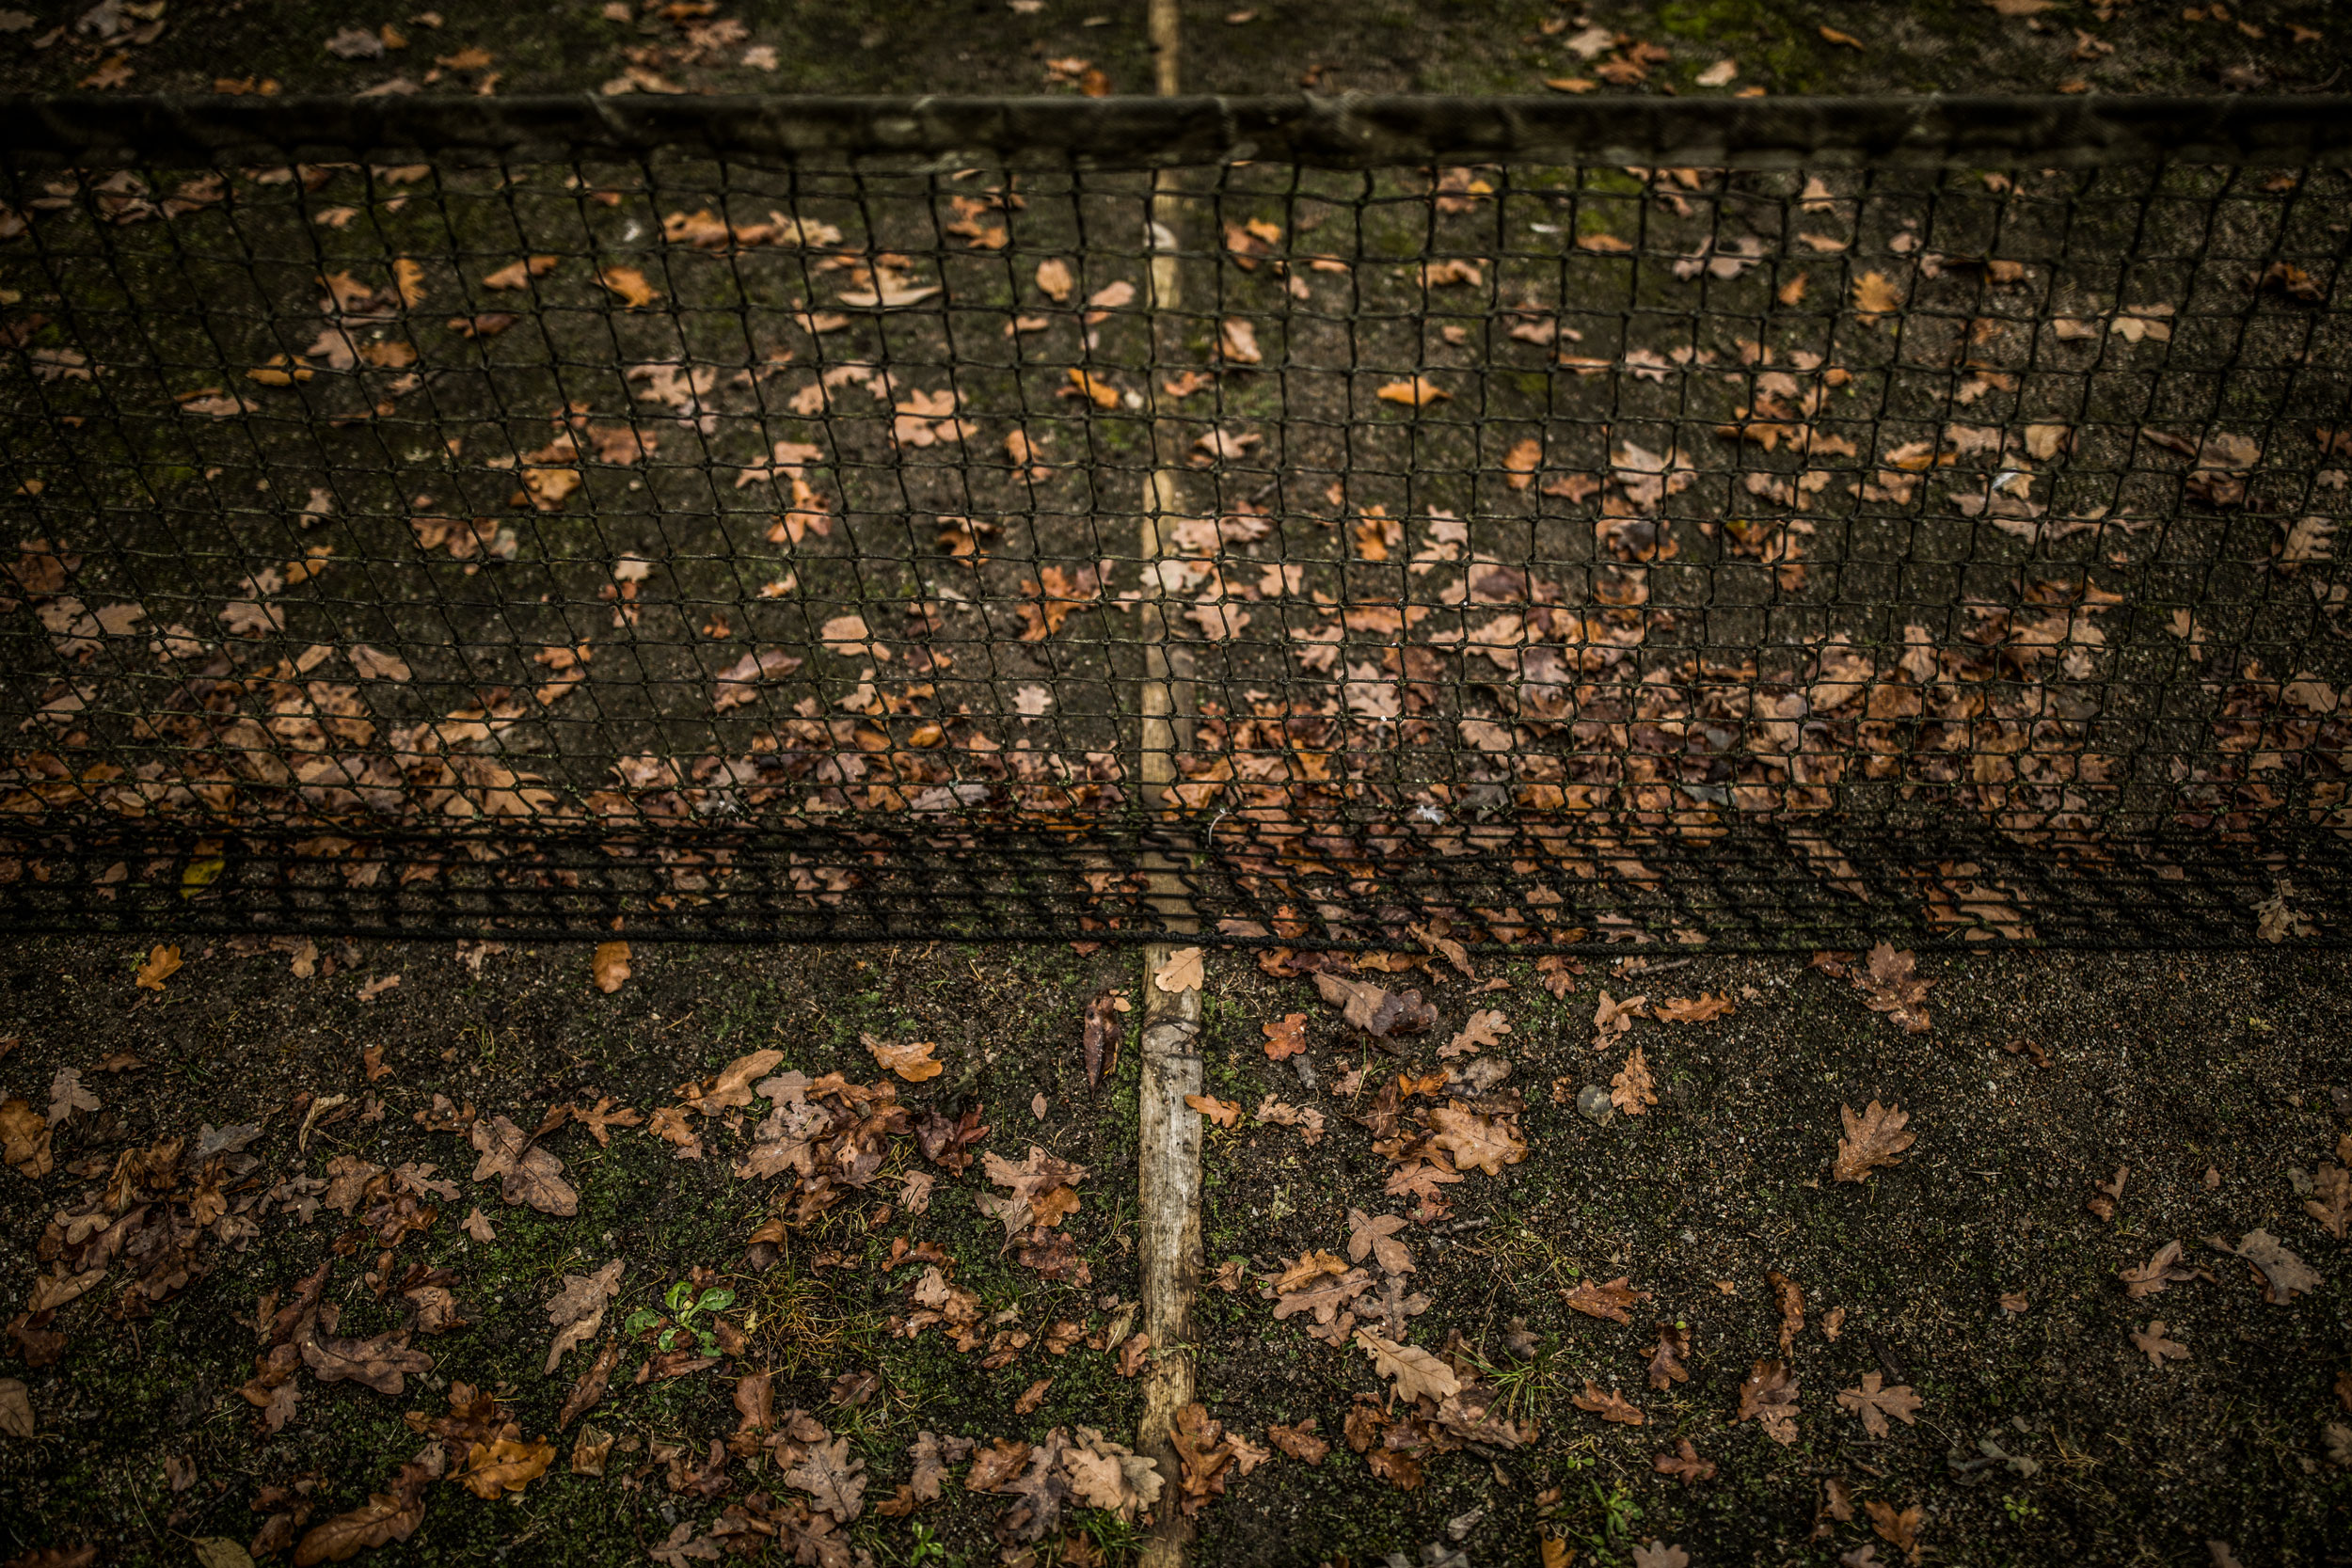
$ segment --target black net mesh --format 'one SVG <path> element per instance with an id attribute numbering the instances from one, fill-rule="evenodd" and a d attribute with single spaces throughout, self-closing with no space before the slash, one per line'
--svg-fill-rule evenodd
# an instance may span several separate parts
<path id="1" fill-rule="evenodd" d="M 2352 613 L 2335 536 L 2352 453 L 2352 329 L 2332 299 L 2352 213 L 2334 101 L 2185 110 L 1709 103 L 1601 119 L 1587 105 L 645 105 L 109 104 L 0 103 L 12 152 L 0 195 L 0 483 L 16 528 L 0 611 L 0 920 L 14 926 L 728 937 L 1139 937 L 1178 929 L 1300 946 L 1402 942 L 1829 947 L 1896 942 L 2185 942 L 2328 938 L 2346 888 Z"/>

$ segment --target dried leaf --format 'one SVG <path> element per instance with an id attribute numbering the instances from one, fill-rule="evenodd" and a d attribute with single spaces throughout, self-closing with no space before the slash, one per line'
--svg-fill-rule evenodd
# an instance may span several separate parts
<path id="1" fill-rule="evenodd" d="M 1350 1209 L 1347 1218 L 1351 1230 L 1347 1253 L 1351 1260 L 1360 1262 L 1369 1255 L 1373 1257 L 1379 1267 L 1390 1274 L 1398 1275 L 1414 1272 L 1409 1252 L 1405 1244 L 1394 1238 L 1410 1223 L 1403 1216 L 1371 1216 L 1357 1209 Z"/>
<path id="2" fill-rule="evenodd" d="M 1907 1425 L 1915 1423 L 1915 1413 L 1923 1402 L 1907 1384 L 1885 1387 L 1881 1372 L 1865 1373 L 1858 1387 L 1838 1392 L 1836 1403 L 1859 1416 L 1867 1432 L 1873 1436 L 1885 1437 L 1890 1430 L 1887 1419 L 1890 1415 Z"/>
<path id="3" fill-rule="evenodd" d="M 1420 1033 L 1437 1021 L 1437 1009 L 1423 1001 L 1419 990 L 1393 992 L 1372 983 L 1348 979 L 1319 970 L 1312 976 L 1326 1003 L 1341 1008 L 1348 1022 L 1379 1038 Z"/>
<path id="4" fill-rule="evenodd" d="M 599 284 L 621 299 L 628 309 L 640 309 L 654 303 L 661 296 L 650 284 L 642 270 L 632 267 L 613 266 L 599 269 L 596 277 Z"/>
<path id="5" fill-rule="evenodd" d="M 1862 1182 L 1877 1168 L 1899 1164 L 1899 1155 L 1915 1141 L 1915 1135 L 1906 1131 L 1908 1114 L 1872 1099 L 1867 1111 L 1859 1116 L 1841 1103 L 1840 1111 L 1846 1132 L 1838 1144 L 1833 1175 L 1838 1182 Z"/>
<path id="6" fill-rule="evenodd" d="M 1385 384 L 1378 388 L 1375 394 L 1378 399 L 1415 408 L 1422 407 L 1436 401 L 1451 398 L 1452 394 L 1439 388 L 1426 376 L 1416 376 L 1410 379 Z"/>
<path id="7" fill-rule="evenodd" d="M 1679 1439 L 1676 1454 L 1659 1453 L 1653 1463 L 1656 1471 L 1687 1483 L 1711 1480 L 1717 1474 L 1714 1462 L 1699 1458 L 1690 1438 Z"/>
<path id="8" fill-rule="evenodd" d="M 879 1040 L 869 1034 L 861 1034 L 861 1040 L 879 1065 L 908 1082 L 920 1083 L 938 1076 L 944 1071 L 944 1065 L 931 1055 L 936 1042 L 921 1041 L 894 1044 Z"/>
<path id="9" fill-rule="evenodd" d="M 1757 1361 L 1741 1385 L 1734 1421 L 1755 1418 L 1772 1439 L 1785 1446 L 1794 1445 L 1797 1434 L 1795 1422 L 1799 1382 L 1783 1361 L 1766 1359 Z"/>
<path id="10" fill-rule="evenodd" d="M 1178 949 L 1170 953 L 1154 974 L 1154 985 L 1163 992 L 1173 994 L 1200 989 L 1203 982 L 1204 949 L 1196 946 Z"/>
<path id="11" fill-rule="evenodd" d="M 1353 1336 L 1354 1342 L 1366 1353 L 1379 1374 L 1391 1380 L 1395 1393 L 1406 1401 L 1425 1397 L 1440 1402 L 1459 1391 L 1462 1384 L 1448 1365 L 1429 1351 L 1388 1339 L 1361 1327 Z"/>
<path id="12" fill-rule="evenodd" d="M 1267 1037 L 1263 1049 L 1268 1059 L 1279 1060 L 1299 1054 L 1307 1049 L 1306 1037 L 1307 1014 L 1293 1013 L 1277 1022 L 1262 1025 L 1262 1033 Z"/>
<path id="13" fill-rule="evenodd" d="M 1646 1421 L 1644 1414 L 1613 1389 L 1601 1390 L 1589 1377 L 1585 1382 L 1583 1391 L 1572 1398 L 1571 1402 L 1578 1408 L 1599 1416 L 1605 1422 L 1631 1425 L 1643 1425 Z"/>
<path id="14" fill-rule="evenodd" d="M 1652 1300 L 1650 1293 L 1633 1290 L 1627 1275 L 1604 1284 L 1585 1280 L 1573 1289 L 1562 1291 L 1565 1305 L 1587 1316 L 1629 1325 L 1629 1308 L 1639 1303 Z"/>
<path id="15" fill-rule="evenodd" d="M 607 1303 L 616 1295 L 625 1261 L 616 1258 L 590 1275 L 567 1274 L 560 1290 L 546 1305 L 547 1319 L 556 1329 L 544 1371 L 551 1376 L 565 1351 L 593 1339 L 602 1325 Z"/>
<path id="16" fill-rule="evenodd" d="M 156 944 L 136 973 L 135 983 L 139 989 L 160 991 L 165 989 L 165 982 L 184 965 L 178 945 Z"/>
<path id="17" fill-rule="evenodd" d="M 1230 1129 L 1237 1126 L 1242 1109 L 1239 1103 L 1222 1100 L 1211 1095 L 1189 1092 L 1184 1098 L 1184 1104 L 1221 1127 Z"/>
<path id="18" fill-rule="evenodd" d="M 1647 1106 L 1659 1103 L 1644 1051 L 1637 1046 L 1630 1051 L 1623 1068 L 1612 1080 L 1611 1103 L 1629 1116 L 1643 1115 Z"/>
<path id="19" fill-rule="evenodd" d="M 2141 1330 L 2133 1330 L 2131 1337 L 2135 1348 L 2146 1354 L 2152 1367 L 2160 1370 L 2167 1359 L 2186 1360 L 2190 1354 L 2186 1346 L 2168 1338 L 2168 1325 L 2163 1320 L 2153 1320 Z"/>
<path id="20" fill-rule="evenodd" d="M 616 991 L 631 976 L 630 947 L 628 942 L 602 942 L 595 950 L 592 959 L 592 978 L 598 991 L 609 994 Z"/>

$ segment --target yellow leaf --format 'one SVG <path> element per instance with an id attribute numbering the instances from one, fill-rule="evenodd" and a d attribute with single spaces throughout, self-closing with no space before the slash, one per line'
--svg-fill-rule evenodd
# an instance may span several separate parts
<path id="1" fill-rule="evenodd" d="M 612 942 L 600 944 L 592 957 L 592 976 L 597 990 L 608 994 L 617 990 L 630 976 L 630 945 L 626 942 Z"/>
<path id="2" fill-rule="evenodd" d="M 428 295 L 423 284 L 424 271 L 421 263 L 407 258 L 398 258 L 393 261 L 392 266 L 396 286 L 405 306 L 414 308 L 421 304 Z"/>
<path id="3" fill-rule="evenodd" d="M 182 890 L 183 896 L 192 896 L 219 877 L 225 868 L 225 859 L 215 856 L 192 862 L 183 872 Z"/>
<path id="4" fill-rule="evenodd" d="M 1851 35 L 1826 25 L 1821 25 L 1819 29 L 1820 37 L 1829 43 L 1849 47 L 1860 52 L 1867 48 L 1863 41 Z"/>

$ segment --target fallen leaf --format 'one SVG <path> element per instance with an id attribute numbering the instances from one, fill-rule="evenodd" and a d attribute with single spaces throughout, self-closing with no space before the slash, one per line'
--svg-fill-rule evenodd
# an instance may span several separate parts
<path id="1" fill-rule="evenodd" d="M 1583 1391 L 1572 1398 L 1571 1402 L 1576 1407 L 1599 1416 L 1605 1422 L 1640 1426 L 1645 1422 L 1645 1415 L 1614 1390 L 1601 1390 L 1589 1377 L 1585 1382 Z"/>
<path id="2" fill-rule="evenodd" d="M 1621 1276 L 1604 1285 L 1588 1280 L 1562 1292 L 1565 1305 L 1587 1316 L 1629 1325 L 1629 1308 L 1639 1303 L 1652 1300 L 1650 1293 L 1632 1290 L 1629 1276 Z"/>
<path id="3" fill-rule="evenodd" d="M 1688 1483 L 1714 1479 L 1716 1472 L 1714 1462 L 1699 1458 L 1690 1438 L 1678 1440 L 1677 1452 L 1674 1454 L 1661 1453 L 1655 1456 L 1653 1466 L 1657 1472 Z"/>
<path id="4" fill-rule="evenodd" d="M 1635 1545 L 1630 1553 L 1632 1568 L 1689 1568 L 1691 1559 L 1683 1547 L 1653 1538 L 1645 1544 Z"/>
<path id="5" fill-rule="evenodd" d="M 1704 1022 L 1730 1014 L 1735 1006 L 1727 993 L 1703 993 L 1696 997 L 1669 999 L 1653 1006 L 1650 1016 L 1661 1022 L 1671 1023 Z"/>
<path id="6" fill-rule="evenodd" d="M 184 965 L 178 945 L 156 944 L 136 973 L 135 985 L 140 989 L 160 991 L 165 989 L 165 982 Z"/>
<path id="7" fill-rule="evenodd" d="M 1388 383 L 1378 388 L 1375 395 L 1378 399 L 1415 408 L 1422 407 L 1436 401 L 1449 399 L 1452 395 L 1422 375 L 1408 380 Z"/>
<path id="8" fill-rule="evenodd" d="M 501 1198 L 509 1204 L 526 1204 L 541 1212 L 565 1217 L 577 1212 L 578 1194 L 562 1177 L 563 1164 L 553 1153 L 538 1146 L 507 1117 L 501 1116 L 485 1122 L 478 1120 L 468 1129 L 469 1140 L 480 1155 L 471 1179 L 478 1181 L 497 1177 L 501 1182 Z"/>
<path id="9" fill-rule="evenodd" d="M 639 268 L 615 266 L 599 269 L 596 277 L 599 284 L 621 298 L 628 309 L 640 309 L 652 304 L 661 297 Z"/>
<path id="10" fill-rule="evenodd" d="M 1653 1390 L 1665 1391 L 1672 1384 L 1687 1382 L 1689 1374 L 1685 1363 L 1692 1348 L 1688 1327 L 1661 1323 L 1657 1325 L 1659 1343 L 1651 1353 L 1647 1367 L 1647 1383 Z"/>
<path id="11" fill-rule="evenodd" d="M 1505 1121 L 1451 1103 L 1429 1111 L 1428 1119 L 1434 1132 L 1429 1144 L 1448 1155 L 1458 1169 L 1479 1168 L 1491 1177 L 1500 1177 L 1502 1165 L 1520 1163 L 1527 1157 L 1528 1147 Z"/>
<path id="12" fill-rule="evenodd" d="M 1874 270 L 1864 274 L 1851 284 L 1854 305 L 1860 319 L 1867 324 L 1874 322 L 1899 309 L 1903 302 L 1902 295 L 1893 283 L 1882 274 Z"/>
<path id="13" fill-rule="evenodd" d="M 1402 1216 L 1371 1216 L 1357 1209 L 1350 1209 L 1347 1218 L 1351 1230 L 1347 1253 L 1351 1260 L 1361 1262 L 1369 1254 L 1385 1272 L 1397 1275 L 1412 1272 L 1414 1267 L 1407 1247 L 1395 1237 L 1409 1222 Z"/>
<path id="14" fill-rule="evenodd" d="M 908 1082 L 920 1083 L 938 1076 L 944 1071 L 944 1065 L 932 1056 L 935 1041 L 920 1041 L 897 1044 L 881 1041 L 869 1034 L 861 1034 L 861 1040 L 879 1065 Z"/>
<path id="15" fill-rule="evenodd" d="M 1024 1163 L 1017 1164 L 991 1151 L 984 1157 L 984 1169 L 991 1183 L 1008 1188 L 1009 1196 L 981 1194 L 973 1200 L 977 1210 L 1003 1222 L 1008 1238 L 1029 1227 L 1051 1227 L 1080 1207 L 1081 1200 L 1074 1188 L 1087 1175 L 1087 1168 L 1053 1157 L 1033 1143 Z"/>
<path id="16" fill-rule="evenodd" d="M 2259 1229 L 2246 1234 L 2233 1251 L 2255 1270 L 2265 1289 L 2265 1300 L 2272 1305 L 2288 1306 L 2296 1294 L 2315 1291 L 2324 1282 L 2323 1277 L 2266 1231 Z"/>
<path id="17" fill-rule="evenodd" d="M 545 276 L 558 264 L 558 258 L 551 255 L 537 255 L 515 261 L 485 276 L 482 285 L 492 290 L 515 290 L 528 287 L 530 279 Z"/>
<path id="18" fill-rule="evenodd" d="M 1262 1032 L 1266 1037 L 1263 1049 L 1268 1059 L 1281 1060 L 1303 1053 L 1307 1048 L 1305 1035 L 1308 1019 L 1304 1013 L 1292 1013 L 1278 1022 L 1262 1025 Z"/>
<path id="19" fill-rule="evenodd" d="M 1392 1341 L 1361 1327 L 1353 1336 L 1354 1342 L 1367 1354 L 1378 1374 L 1391 1379 L 1397 1397 L 1410 1401 L 1425 1396 L 1439 1402 L 1461 1390 L 1460 1381 L 1444 1361 L 1426 1350 Z"/>
<path id="20" fill-rule="evenodd" d="M 1838 1392 L 1836 1402 L 1859 1416 L 1867 1432 L 1873 1436 L 1885 1437 L 1890 1430 L 1887 1419 L 1890 1415 L 1907 1425 L 1915 1423 L 1915 1413 L 1923 1402 L 1907 1384 L 1885 1387 L 1881 1372 L 1865 1373 L 1858 1387 Z"/>
<path id="21" fill-rule="evenodd" d="M 1057 258 L 1041 261 L 1036 269 L 1035 280 L 1039 289 L 1057 303 L 1067 303 L 1074 290 L 1074 277 L 1068 264 Z"/>
<path id="22" fill-rule="evenodd" d="M 1915 1141 L 1915 1135 L 1906 1131 L 1908 1114 L 1872 1099 L 1866 1112 L 1858 1116 L 1843 1103 L 1840 1108 L 1846 1134 L 1839 1140 L 1833 1173 L 1836 1182 L 1862 1182 L 1877 1168 L 1899 1164 L 1898 1156 Z"/>
<path id="23" fill-rule="evenodd" d="M 602 1325 L 607 1303 L 616 1295 L 625 1261 L 616 1258 L 592 1275 L 566 1275 L 557 1293 L 548 1301 L 545 1311 L 555 1331 L 544 1371 L 551 1376 L 566 1350 L 592 1340 Z"/>
<path id="24" fill-rule="evenodd" d="M 609 994 L 618 990 L 631 975 L 630 946 L 627 942 L 609 942 L 597 945 L 592 958 L 592 978 L 598 991 Z"/>
<path id="25" fill-rule="evenodd" d="M 1222 1128 L 1237 1127 L 1242 1109 L 1239 1102 L 1225 1101 L 1207 1094 L 1190 1093 L 1184 1097 L 1184 1104 Z"/>
<path id="26" fill-rule="evenodd" d="M 2152 1368 L 2161 1369 L 2167 1359 L 2186 1360 L 2190 1354 L 2186 1346 L 2168 1338 L 2168 1325 L 2163 1320 L 2153 1320 L 2141 1330 L 2133 1330 L 2131 1337 L 2135 1348 L 2147 1355 Z"/>
<path id="27" fill-rule="evenodd" d="M 2181 1263 L 2182 1244 L 2176 1240 L 2163 1244 L 2146 1264 L 2118 1271 L 2128 1298 L 2137 1299 L 2161 1292 L 2172 1284 L 2184 1283 L 2201 1277 L 2201 1272 Z"/>
<path id="28" fill-rule="evenodd" d="M 1319 970 L 1312 976 L 1325 1002 L 1341 1009 L 1347 1022 L 1380 1039 L 1421 1032 L 1437 1022 L 1437 1009 L 1423 1001 L 1419 990 L 1393 992 L 1372 983 L 1348 979 Z"/>
<path id="29" fill-rule="evenodd" d="M 0 1379 L 0 1435 L 30 1441 L 36 1434 L 36 1425 L 30 1403 L 28 1386 L 18 1378 Z"/>
<path id="30" fill-rule="evenodd" d="M 1785 1363 L 1774 1359 L 1758 1360 L 1740 1386 L 1735 1421 L 1755 1418 L 1772 1439 L 1784 1446 L 1793 1445 L 1797 1439 L 1796 1421 L 1799 1383 Z"/>
<path id="31" fill-rule="evenodd" d="M 1495 1009 L 1473 1010 L 1465 1027 L 1445 1045 L 1438 1048 L 1439 1057 L 1450 1057 L 1471 1053 L 1501 1045 L 1511 1027 L 1504 1014 Z"/>
<path id="32" fill-rule="evenodd" d="M 337 1305 L 330 1302 L 318 1306 L 297 1329 L 294 1340 L 305 1365 L 321 1383 L 354 1381 L 379 1393 L 397 1396 L 405 1390 L 406 1375 L 429 1372 L 435 1363 L 432 1356 L 408 1346 L 409 1332 L 406 1328 L 358 1338 L 339 1337 L 334 1331 L 340 1319 Z"/>
<path id="33" fill-rule="evenodd" d="M 1154 974 L 1154 983 L 1161 991 L 1175 994 L 1200 988 L 1203 982 L 1204 949 L 1195 946 L 1172 951 Z"/>
<path id="34" fill-rule="evenodd" d="M 1871 1499 L 1864 1504 L 1874 1530 L 1880 1537 L 1905 1553 L 1915 1563 L 1923 1553 L 1916 1534 L 1924 1519 L 1923 1508 L 1916 1503 L 1899 1511 L 1885 1502 Z"/>
<path id="35" fill-rule="evenodd" d="M 855 1520 L 862 1511 L 862 1497 L 867 1483 L 863 1458 L 851 1453 L 848 1436 L 837 1436 L 829 1442 L 812 1443 L 803 1463 L 782 1473 L 784 1484 L 811 1494 L 816 1508 L 845 1524 Z"/>
<path id="36" fill-rule="evenodd" d="M 1630 1051 L 1623 1068 L 1612 1080 L 1611 1103 L 1629 1116 L 1643 1115 L 1647 1106 L 1659 1103 L 1644 1051 L 1637 1045 Z"/>
<path id="37" fill-rule="evenodd" d="M 487 1444 L 476 1443 L 469 1447 L 465 1468 L 450 1477 L 484 1500 L 494 1500 L 504 1493 L 520 1493 L 530 1481 L 543 1476 L 556 1456 L 555 1445 L 544 1439 L 527 1443 L 518 1438 L 498 1437 Z"/>

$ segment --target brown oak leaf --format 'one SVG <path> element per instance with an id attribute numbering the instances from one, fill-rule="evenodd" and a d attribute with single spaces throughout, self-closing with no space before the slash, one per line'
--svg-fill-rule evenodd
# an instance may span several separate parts
<path id="1" fill-rule="evenodd" d="M 1923 1402 L 1909 1385 L 1884 1386 L 1881 1372 L 1865 1373 L 1858 1387 L 1838 1392 L 1836 1402 L 1859 1416 L 1867 1432 L 1873 1436 L 1886 1437 L 1890 1430 L 1887 1419 L 1890 1415 L 1907 1425 L 1915 1423 L 1915 1412 Z"/>
<path id="2" fill-rule="evenodd" d="M 1635 1291 L 1630 1287 L 1629 1276 L 1621 1276 L 1605 1284 L 1584 1281 L 1573 1289 L 1562 1291 L 1567 1307 L 1586 1315 L 1624 1324 L 1629 1324 L 1629 1308 L 1637 1303 L 1650 1301 L 1653 1297 L 1647 1292 Z"/>
<path id="3" fill-rule="evenodd" d="M 1606 1422 L 1632 1425 L 1645 1424 L 1645 1417 L 1613 1389 L 1602 1390 L 1591 1380 L 1587 1379 L 1582 1392 L 1573 1397 L 1571 1402 L 1576 1407 L 1599 1416 Z"/>
<path id="4" fill-rule="evenodd" d="M 1656 1471 L 1687 1483 L 1710 1480 L 1716 1475 L 1716 1466 L 1712 1461 L 1700 1459 L 1690 1438 L 1679 1439 L 1676 1454 L 1661 1453 L 1655 1456 L 1653 1464 Z"/>
<path id="5" fill-rule="evenodd" d="M 1777 1359 L 1759 1359 L 1740 1386 L 1735 1421 L 1755 1418 L 1772 1439 L 1787 1447 L 1794 1444 L 1797 1435 L 1795 1420 L 1797 1412 L 1799 1382 L 1786 1364 Z"/>
<path id="6" fill-rule="evenodd" d="M 1839 1140 L 1833 1175 L 1838 1182 L 1862 1182 L 1877 1168 L 1899 1164 L 1899 1155 L 1915 1141 L 1915 1134 L 1905 1131 L 1909 1115 L 1894 1106 L 1883 1106 L 1874 1098 L 1866 1112 L 1858 1116 L 1849 1106 L 1839 1106 L 1846 1134 Z"/>
<path id="7" fill-rule="evenodd" d="M 1346 979 L 1321 970 L 1312 976 L 1326 1003 L 1340 1008 L 1348 1022 L 1380 1039 L 1419 1033 L 1434 1025 L 1438 1015 L 1435 1006 L 1424 1002 L 1418 990 L 1393 992 L 1370 982 Z"/>

